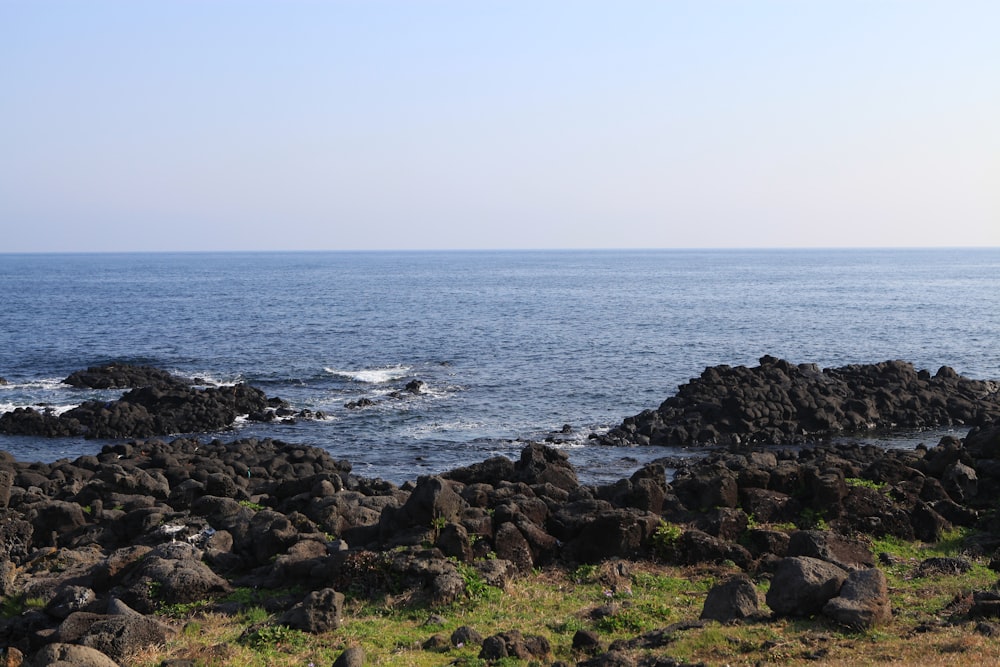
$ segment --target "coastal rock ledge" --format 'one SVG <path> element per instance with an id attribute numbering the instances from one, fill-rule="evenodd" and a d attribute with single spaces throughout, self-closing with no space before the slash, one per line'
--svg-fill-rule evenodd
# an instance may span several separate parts
<path id="1" fill-rule="evenodd" d="M 692 379 L 658 407 L 625 419 L 622 424 L 596 439 L 604 444 L 685 446 L 696 445 L 797 444 L 820 440 L 833 435 L 877 429 L 985 425 L 1000 418 L 1000 382 L 967 379 L 945 365 L 933 375 L 927 370 L 916 370 L 910 362 L 895 361 L 821 369 L 815 364 L 795 364 L 770 356 L 763 356 L 758 367 L 720 365 L 707 368 L 700 377 Z"/>

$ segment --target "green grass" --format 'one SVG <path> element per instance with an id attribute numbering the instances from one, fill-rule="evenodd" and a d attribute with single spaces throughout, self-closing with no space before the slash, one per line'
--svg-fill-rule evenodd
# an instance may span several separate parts
<path id="1" fill-rule="evenodd" d="M 504 591 L 484 584 L 474 568 L 458 563 L 468 595 L 443 609 L 429 609 L 410 593 L 395 590 L 347 598 L 342 628 L 315 637 L 279 626 L 260 604 L 278 592 L 237 589 L 228 597 L 247 606 L 235 617 L 211 613 L 195 603 L 188 609 L 195 618 L 183 623 L 184 608 L 175 604 L 163 619 L 184 627 L 166 647 L 135 659 L 137 667 L 153 667 L 168 659 L 189 659 L 204 667 L 299 667 L 330 664 L 348 646 L 362 646 L 368 665 L 408 665 L 413 667 L 482 666 L 478 646 L 452 647 L 443 651 L 424 651 L 420 645 L 436 632 L 448 636 L 461 625 L 469 625 L 485 636 L 514 629 L 548 638 L 554 653 L 539 664 L 560 660 L 573 664 L 585 658 L 571 651 L 573 634 L 582 629 L 597 632 L 603 645 L 699 617 L 708 589 L 739 570 L 727 566 L 677 567 L 648 561 L 579 566 L 571 570 L 543 569 L 516 579 Z M 633 658 L 648 654 L 692 662 L 737 665 L 897 664 L 928 665 L 1000 664 L 1000 641 L 974 633 L 974 623 L 949 615 L 946 608 L 957 595 L 990 587 L 997 578 L 982 559 L 972 559 L 972 571 L 961 575 L 914 578 L 915 569 L 924 557 L 960 555 L 969 532 L 957 529 L 935 544 L 910 543 L 888 538 L 873 540 L 873 550 L 891 555 L 891 565 L 881 566 L 887 576 L 894 613 L 892 624 L 866 632 L 851 632 L 824 618 L 762 620 L 736 625 L 708 624 L 704 627 L 676 631 L 668 647 L 634 652 Z M 444 625 L 426 625 L 432 611 L 444 618 Z M 757 585 L 762 604 L 769 581 L 762 577 Z M 507 664 L 524 667 L 530 663 L 507 660 Z"/>

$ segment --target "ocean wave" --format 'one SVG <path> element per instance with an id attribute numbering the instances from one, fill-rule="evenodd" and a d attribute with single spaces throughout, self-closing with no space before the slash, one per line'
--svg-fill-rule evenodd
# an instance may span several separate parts
<path id="1" fill-rule="evenodd" d="M 392 367 L 354 370 L 340 370 L 327 367 L 323 367 L 325 371 L 330 374 L 349 379 L 353 381 L 371 384 L 382 384 L 407 377 L 412 368 L 407 366 L 396 366 Z"/>
<path id="2" fill-rule="evenodd" d="M 245 379 L 242 374 L 236 374 L 232 379 L 224 379 L 215 377 L 208 373 L 194 373 L 188 374 L 177 372 L 172 373 L 181 377 L 190 377 L 195 381 L 193 386 L 212 387 L 226 387 L 235 386 L 245 381 Z"/>
<path id="3" fill-rule="evenodd" d="M 70 385 L 66 385 L 63 381 L 64 378 L 40 378 L 18 382 L 11 381 L 6 384 L 0 385 L 0 390 L 5 391 L 32 390 L 53 390 L 70 388 Z"/>

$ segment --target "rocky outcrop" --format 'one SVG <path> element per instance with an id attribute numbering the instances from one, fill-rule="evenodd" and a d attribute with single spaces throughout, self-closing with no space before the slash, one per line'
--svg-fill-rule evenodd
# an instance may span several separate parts
<path id="1" fill-rule="evenodd" d="M 253 421 L 271 422 L 276 420 L 293 421 L 297 418 L 324 418 L 323 414 L 304 411 L 295 414 L 282 399 L 267 397 L 261 390 L 242 383 L 231 386 L 207 387 L 191 386 L 192 380 L 181 378 L 155 368 L 122 364 L 112 364 L 73 373 L 64 381 L 72 386 L 105 389 L 131 388 L 118 399 L 110 401 L 87 401 L 68 411 L 58 414 L 51 410 L 22 407 L 0 415 L 0 433 L 46 437 L 83 436 L 87 438 L 116 439 L 140 438 L 173 434 L 213 432 L 228 428 L 243 414 Z"/>
<path id="2" fill-rule="evenodd" d="M 72 387 L 98 389 L 126 389 L 144 387 L 183 387 L 195 384 L 193 380 L 180 377 L 158 368 L 116 362 L 100 366 L 91 366 L 84 370 L 75 371 L 62 381 Z"/>
<path id="3" fill-rule="evenodd" d="M 667 399 L 655 410 L 647 410 L 628 419 L 597 440 L 612 445 L 662 445 L 685 446 L 696 444 L 744 445 L 765 443 L 790 444 L 814 441 L 833 434 L 854 433 L 871 429 L 904 427 L 911 428 L 957 425 L 980 426 L 1000 418 L 1000 386 L 997 382 L 974 380 L 962 377 L 949 367 L 941 367 L 934 375 L 902 361 L 821 369 L 814 364 L 794 364 L 766 355 L 755 368 L 722 365 L 706 369 L 700 376 L 679 387 L 677 394 Z"/>

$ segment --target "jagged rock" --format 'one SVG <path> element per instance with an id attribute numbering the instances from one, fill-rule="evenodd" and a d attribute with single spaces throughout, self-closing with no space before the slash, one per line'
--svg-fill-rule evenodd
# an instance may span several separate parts
<path id="1" fill-rule="evenodd" d="M 841 624 L 854 629 L 866 630 L 890 622 L 892 615 L 886 579 L 884 573 L 876 568 L 851 572 L 840 589 L 839 594 L 827 602 L 822 609 L 823 614 Z"/>

